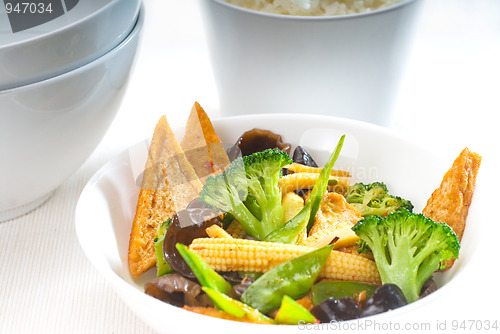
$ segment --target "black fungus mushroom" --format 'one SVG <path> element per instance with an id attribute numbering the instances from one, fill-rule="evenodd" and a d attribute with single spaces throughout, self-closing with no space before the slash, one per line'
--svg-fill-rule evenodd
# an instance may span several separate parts
<path id="1" fill-rule="evenodd" d="M 254 129 L 245 132 L 240 136 L 235 145 L 228 150 L 228 155 L 231 161 L 241 155 L 244 156 L 253 154 L 253 153 L 262 151 L 269 148 L 277 148 L 289 154 L 291 150 L 291 144 L 283 142 L 281 135 L 273 133 L 272 131 L 254 128 Z"/>
<path id="2" fill-rule="evenodd" d="M 407 305 L 407 300 L 399 287 L 393 284 L 384 284 L 376 289 L 373 295 L 366 301 L 362 307 L 352 298 L 344 298 L 338 299 L 330 298 L 322 302 L 311 309 L 311 313 L 322 323 L 327 323 L 331 321 L 343 321 L 361 318 L 389 311 Z"/>
<path id="3" fill-rule="evenodd" d="M 356 319 L 361 317 L 361 311 L 359 307 L 357 302 L 352 298 L 343 298 L 339 299 L 329 298 L 317 305 L 312 308 L 310 312 L 322 323 L 328 323 L 332 321 L 336 321 L 334 322 Z"/>
<path id="4" fill-rule="evenodd" d="M 213 304 L 208 296 L 202 292 L 201 286 L 197 283 L 188 279 L 177 273 L 173 273 L 156 278 L 145 284 L 145 293 L 157 299 L 175 306 L 182 307 L 186 305 L 189 306 L 212 306 Z"/>
<path id="5" fill-rule="evenodd" d="M 364 317 L 373 315 L 381 313 L 401 307 L 407 305 L 408 303 L 403 293 L 399 287 L 394 284 L 384 284 L 376 289 L 374 293 L 366 302 L 363 309 L 363 315 Z"/>
<path id="6" fill-rule="evenodd" d="M 318 165 L 309 153 L 309 152 L 305 150 L 302 146 L 297 146 L 294 151 L 292 159 L 294 163 L 296 163 L 307 166 L 312 167 L 318 167 Z M 306 189 L 301 189 L 294 191 L 300 196 L 305 196 L 305 194 L 310 190 Z M 285 167 L 283 174 L 285 175 L 289 173 L 287 169 Z"/>
<path id="7" fill-rule="evenodd" d="M 310 154 L 301 146 L 297 146 L 294 151 L 293 156 L 292 158 L 293 162 L 312 167 L 318 167 L 318 165 L 314 160 Z"/>
<path id="8" fill-rule="evenodd" d="M 433 278 L 429 278 L 424 284 L 421 290 L 421 292 L 419 298 L 423 298 L 431 294 L 437 290 L 438 288 L 436 283 Z"/>
<path id="9" fill-rule="evenodd" d="M 254 281 L 254 279 L 248 276 L 246 276 L 237 284 L 233 285 L 231 290 L 229 291 L 228 295 L 232 298 L 239 300 L 241 299 L 241 296 L 246 290 Z"/>
<path id="10" fill-rule="evenodd" d="M 204 204 L 195 198 L 185 209 L 179 211 L 173 216 L 172 221 L 167 230 L 163 244 L 164 258 L 174 270 L 184 276 L 191 278 L 195 277 L 191 270 L 182 257 L 176 248 L 177 243 L 188 245 L 196 238 L 207 237 L 205 229 L 215 224 L 222 226 L 220 218 L 217 212 Z"/>

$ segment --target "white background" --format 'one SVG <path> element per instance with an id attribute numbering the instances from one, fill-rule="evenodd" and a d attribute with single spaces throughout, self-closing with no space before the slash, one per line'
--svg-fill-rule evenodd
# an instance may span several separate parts
<path id="1" fill-rule="evenodd" d="M 115 154 L 151 134 L 159 117 L 165 114 L 173 128 L 183 125 L 194 101 L 200 102 L 213 118 L 218 116 L 217 97 L 205 43 L 198 5 L 195 0 L 145 0 L 146 19 L 141 46 L 125 100 L 114 122 L 100 145 L 86 163 L 62 185 L 44 206 L 23 217 L 0 224 L 0 333 L 148 333 L 152 331 L 126 307 L 88 262 L 78 244 L 74 229 L 74 211 L 79 194 L 92 174 Z M 500 0 L 425 0 L 407 68 L 404 74 L 396 109 L 396 115 L 391 127 L 414 140 L 437 149 L 451 161 L 465 145 L 483 155 L 482 179 L 494 182 L 490 189 L 498 188 L 497 173 L 499 134 L 497 122 L 500 105 L 498 94 L 500 90 Z M 491 319 L 493 312 L 480 313 L 481 307 L 454 295 L 457 307 L 445 314 L 461 317 Z M 494 284 L 492 276 L 470 277 L 470 286 L 464 287 L 464 296 L 470 299 L 479 294 L 491 294 L 494 299 L 499 293 L 489 289 Z M 490 257 L 490 266 L 497 261 L 493 246 L 498 242 L 492 234 L 492 239 L 482 241 L 486 257 Z M 480 208 L 491 209 L 492 224 L 499 224 L 493 204 L 485 203 Z M 491 191 L 492 201 L 499 196 Z"/>

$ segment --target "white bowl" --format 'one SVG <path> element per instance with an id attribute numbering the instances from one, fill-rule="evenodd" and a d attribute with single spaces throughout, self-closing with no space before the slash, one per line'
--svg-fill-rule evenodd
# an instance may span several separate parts
<path id="1" fill-rule="evenodd" d="M 127 262 L 128 241 L 139 191 L 136 181 L 144 167 L 149 142 L 143 141 L 117 156 L 93 176 L 81 194 L 76 211 L 76 232 L 81 245 L 88 258 L 133 311 L 152 327 L 160 332 L 171 333 L 183 332 L 187 333 L 206 332 L 213 328 L 214 332 L 249 333 L 303 332 L 304 328 L 293 326 L 265 326 L 240 323 L 212 318 L 189 312 L 162 302 L 143 293 L 144 283 L 155 276 L 155 272 L 151 271 L 134 280 L 129 273 Z M 295 145 L 303 145 L 320 164 L 324 163 L 335 146 L 341 134 L 346 134 L 346 140 L 336 167 L 349 170 L 353 175 L 353 181 L 382 181 L 386 183 L 390 191 L 412 201 L 416 212 L 420 212 L 432 192 L 439 184 L 445 172 L 451 165 L 451 161 L 447 161 L 437 154 L 408 141 L 384 128 L 357 121 L 325 116 L 290 114 L 273 114 L 269 115 L 253 115 L 216 119 L 213 123 L 222 141 L 226 143 L 234 143 L 241 133 L 254 127 L 268 129 L 283 135 L 284 140 Z M 475 245 L 479 222 L 474 202 L 470 212 L 459 260 L 451 270 L 437 277 L 440 287 L 438 291 L 427 297 L 403 308 L 369 318 L 380 322 L 401 321 L 407 317 L 414 320 L 425 312 L 434 312 L 441 319 L 451 315 L 445 311 L 455 309 L 451 295 L 462 287 L 472 258 L 477 258 Z M 184 130 L 179 130 L 176 135 L 182 136 Z"/>
<path id="2" fill-rule="evenodd" d="M 399 81 L 406 64 L 406 56 L 412 40 L 415 21 L 421 0 L 405 0 L 394 6 L 362 14 L 335 16 L 296 16 L 271 14 L 239 7 L 220 0 L 199 0 L 219 98 L 221 116 L 228 116 L 255 113 L 310 113 L 344 117 L 386 125 L 392 120 L 393 105 L 398 93 Z"/>
<path id="3" fill-rule="evenodd" d="M 33 83 L 62 74 L 93 61 L 113 49 L 127 37 L 133 28 L 136 21 L 141 4 L 141 0 L 98 0 L 86 1 L 80 0 L 63 14 L 47 22 L 24 30 L 13 32 L 8 18 L 7 11 L 0 11 L 0 91 Z M 16 19 L 28 22 L 27 14 Z M 52 10 L 56 9 L 56 2 L 53 2 Z"/>
<path id="4" fill-rule="evenodd" d="M 131 32 L 124 41 L 108 53 L 94 61 L 71 72 L 37 83 L 8 90 L 0 91 L 0 155 L 2 159 L 0 166 L 0 221 L 18 216 L 41 204 L 49 195 L 87 159 L 104 135 L 115 115 L 124 94 L 129 73 L 135 56 L 140 34 L 144 20 L 144 11 L 142 11 Z"/>

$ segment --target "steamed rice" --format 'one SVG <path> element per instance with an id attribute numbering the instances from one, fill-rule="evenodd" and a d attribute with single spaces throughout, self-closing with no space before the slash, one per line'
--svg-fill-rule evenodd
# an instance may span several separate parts
<path id="1" fill-rule="evenodd" d="M 225 0 L 235 5 L 255 10 L 276 14 L 291 15 L 314 16 L 330 16 L 354 14 L 368 12 L 390 6 L 401 2 L 403 0 Z"/>

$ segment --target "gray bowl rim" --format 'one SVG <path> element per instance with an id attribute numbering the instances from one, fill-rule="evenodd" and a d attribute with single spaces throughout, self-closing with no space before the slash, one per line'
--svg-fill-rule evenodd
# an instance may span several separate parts
<path id="1" fill-rule="evenodd" d="M 99 15 L 104 11 L 108 9 L 108 7 L 116 5 L 116 2 L 110 1 L 106 5 L 101 7 L 90 15 L 81 18 L 69 24 L 60 27 L 53 30 L 48 33 L 37 35 L 27 39 L 7 44 L 0 45 L 0 52 L 8 48 L 18 47 L 32 42 L 49 38 L 66 30 L 69 30 L 74 28 L 86 21 L 94 18 Z M 124 2 L 132 1 L 136 1 L 136 10 L 134 10 L 134 15 L 132 18 L 133 23 L 137 20 L 141 6 L 142 0 L 118 0 L 121 1 L 126 1 Z"/>
<path id="2" fill-rule="evenodd" d="M 0 90 L 0 96 L 4 94 L 14 93 L 16 90 L 30 89 L 38 85 L 43 84 L 49 83 L 52 81 L 60 80 L 67 76 L 73 75 L 86 70 L 87 68 L 95 65 L 100 62 L 105 60 L 113 55 L 125 46 L 141 31 L 144 24 L 144 19 L 145 13 L 144 4 L 142 3 L 136 19 L 133 24 L 133 27 L 129 34 L 116 46 L 101 56 L 93 60 L 74 69 L 49 78 L 24 85 L 9 88 L 4 90 Z"/>

